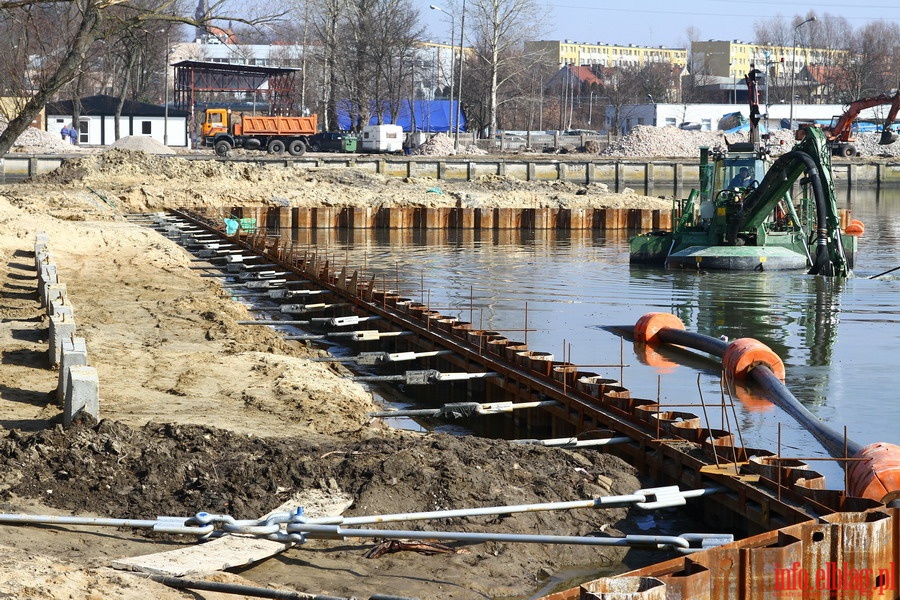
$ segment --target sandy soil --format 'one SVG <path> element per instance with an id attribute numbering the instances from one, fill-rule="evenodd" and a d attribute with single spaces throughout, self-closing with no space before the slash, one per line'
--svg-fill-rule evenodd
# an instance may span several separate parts
<path id="1" fill-rule="evenodd" d="M 602 453 L 517 446 L 506 442 L 395 431 L 365 417 L 376 406 L 370 393 L 345 379 L 344 369 L 309 359 L 323 352 L 282 338 L 268 329 L 236 324 L 252 316 L 212 279 L 202 278 L 185 251 L 151 230 L 129 222 L 122 215 L 181 206 L 225 206 L 286 200 L 296 205 L 462 202 L 470 193 L 496 205 L 590 203 L 595 206 L 656 206 L 656 199 L 607 194 L 602 188 L 496 179 L 470 184 L 446 184 L 442 195 L 427 191 L 435 181 L 393 180 L 350 170 L 301 172 L 216 161 L 192 162 L 117 150 L 70 160 L 58 171 L 31 182 L 0 187 L 0 282 L 0 338 L 3 347 L 0 393 L 0 513 L 65 514 L 151 519 L 159 515 L 189 516 L 199 511 L 223 512 L 242 519 L 260 517 L 301 489 L 337 487 L 355 498 L 349 514 L 370 514 L 579 499 L 642 488 L 630 466 Z M 647 558 L 617 549 L 505 544 L 449 544 L 450 553 L 431 556 L 409 551 L 367 560 L 363 555 L 376 544 L 369 539 L 340 542 L 313 541 L 240 573 L 219 573 L 215 578 L 317 593 L 366 597 L 379 592 L 425 598 L 526 597 L 551 573 L 576 565 L 617 565 Z M 218 598 L 217 593 L 184 593 L 106 566 L 115 558 L 139 555 L 194 542 L 127 529 L 0 526 L 0 598 Z M 75 308 L 78 335 L 86 338 L 90 364 L 97 368 L 101 385 L 101 421 L 62 429 L 56 392 L 58 373 L 47 366 L 47 317 L 38 303 L 32 250 L 36 231 L 47 231 L 54 259 Z M 572 511 L 408 524 L 412 528 L 568 534 L 639 532 L 639 520 L 626 509 Z"/>

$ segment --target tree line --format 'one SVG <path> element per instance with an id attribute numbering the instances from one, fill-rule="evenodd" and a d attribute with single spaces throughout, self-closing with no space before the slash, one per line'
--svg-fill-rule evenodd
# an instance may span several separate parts
<path id="1" fill-rule="evenodd" d="M 536 0 L 449 0 L 441 5 L 456 32 L 453 76 L 430 82 L 433 89 L 421 89 L 423 63 L 418 46 L 426 34 L 420 9 L 410 0 L 298 0 L 250 13 L 233 13 L 221 0 L 199 10 L 190 0 L 11 0 L 0 5 L 0 71 L 4 96 L 18 99 L 8 111 L 9 124 L 0 137 L 0 155 L 5 154 L 48 101 L 73 98 L 77 122 L 79 98 L 101 92 L 118 98 L 120 109 L 126 99 L 158 103 L 172 95 L 164 90 L 170 48 L 178 41 L 192 41 L 193 31 L 232 30 L 241 43 L 282 43 L 302 46 L 300 81 L 293 105 L 317 113 L 327 129 L 338 129 L 337 114 L 346 112 L 357 127 L 385 113 L 393 118 L 403 101 L 420 97 L 453 98 L 462 102 L 469 129 L 491 138 L 500 130 L 607 129 L 606 108 L 632 103 L 704 101 L 702 81 L 691 67 L 661 63 L 615 67 L 593 65 L 591 81 L 564 73 L 572 67 L 556 64 L 555 59 L 524 51 L 524 41 L 540 37 L 541 9 Z M 878 20 L 853 29 L 845 18 L 811 12 L 791 18 L 775 17 L 758 20 L 753 27 L 756 43 L 790 47 L 796 40 L 801 46 L 835 50 L 824 70 L 830 79 L 818 88 L 815 100 L 840 103 L 898 89 L 897 51 L 900 46 L 900 25 Z M 800 86 L 805 101 L 813 100 L 811 91 Z M 466 85 L 457 85 L 460 70 Z M 686 46 L 696 33 L 688 30 Z M 466 51 L 457 50 L 460 36 Z"/>

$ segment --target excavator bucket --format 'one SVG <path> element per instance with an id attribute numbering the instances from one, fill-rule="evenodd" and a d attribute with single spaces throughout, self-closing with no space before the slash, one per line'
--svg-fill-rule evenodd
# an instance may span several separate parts
<path id="1" fill-rule="evenodd" d="M 878 143 L 881 145 L 888 145 L 892 144 L 897 141 L 900 136 L 895 132 L 889 129 L 882 130 L 882 133 Z"/>

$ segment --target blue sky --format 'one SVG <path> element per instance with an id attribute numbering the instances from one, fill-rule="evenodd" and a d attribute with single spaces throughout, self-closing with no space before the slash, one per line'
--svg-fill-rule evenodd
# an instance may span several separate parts
<path id="1" fill-rule="evenodd" d="M 672 47 L 685 47 L 687 38 L 686 29 L 692 26 L 699 31 L 699 39 L 738 39 L 751 42 L 754 22 L 778 16 L 788 19 L 812 9 L 819 15 L 829 14 L 845 17 L 853 27 L 857 28 L 872 20 L 883 19 L 891 21 L 900 20 L 900 0 L 861 0 L 861 4 L 837 0 L 824 0 L 815 3 L 765 0 L 698 0 L 687 2 L 676 2 L 672 0 L 633 0 L 629 2 L 611 2 L 607 0 L 535 0 L 546 8 L 547 19 L 540 39 L 569 39 L 580 42 L 604 42 L 616 44 L 662 45 Z M 447 7 L 451 1 L 421 0 L 422 15 L 433 41 L 448 41 L 450 31 L 449 17 L 437 11 L 428 9 L 431 3 Z"/>

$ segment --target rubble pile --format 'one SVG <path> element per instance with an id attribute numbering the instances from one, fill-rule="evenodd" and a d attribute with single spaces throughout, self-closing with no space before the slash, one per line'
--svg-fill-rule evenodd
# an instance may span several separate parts
<path id="1" fill-rule="evenodd" d="M 618 139 L 607 147 L 601 154 L 608 156 L 637 157 L 693 157 L 697 155 L 699 146 L 715 147 L 724 144 L 723 131 L 697 131 L 683 130 L 673 127 L 637 126 L 627 135 Z"/>
<path id="2" fill-rule="evenodd" d="M 483 150 L 474 144 L 470 144 L 459 150 L 456 154 L 473 155 L 486 155 L 489 153 L 487 151 Z"/>
<path id="3" fill-rule="evenodd" d="M 861 156 L 882 156 L 889 157 L 900 156 L 900 140 L 890 145 L 879 145 L 880 133 L 860 133 L 854 143 Z"/>
<path id="4" fill-rule="evenodd" d="M 728 143 L 749 142 L 749 135 L 747 131 L 728 134 L 722 131 L 707 131 L 683 130 L 673 127 L 637 126 L 626 136 L 619 139 L 602 152 L 601 155 L 627 157 L 696 157 L 702 145 L 710 148 L 723 147 Z M 900 155 L 900 142 L 891 146 L 880 146 L 876 144 L 881 134 L 861 134 L 856 145 L 862 156 Z M 767 145 L 771 155 L 777 156 L 786 152 L 792 148 L 795 142 L 793 132 L 786 129 L 777 129 L 769 132 Z"/>
<path id="5" fill-rule="evenodd" d="M 453 154 L 453 148 L 454 144 L 451 136 L 441 133 L 437 133 L 412 151 L 412 155 L 435 156 L 449 155 Z"/>
<path id="6" fill-rule="evenodd" d="M 456 154 L 465 155 L 486 155 L 488 153 L 473 144 L 463 147 L 458 150 L 454 150 L 454 139 L 450 135 L 442 133 L 437 133 L 412 151 L 412 155 L 433 156 L 448 156 Z"/>

